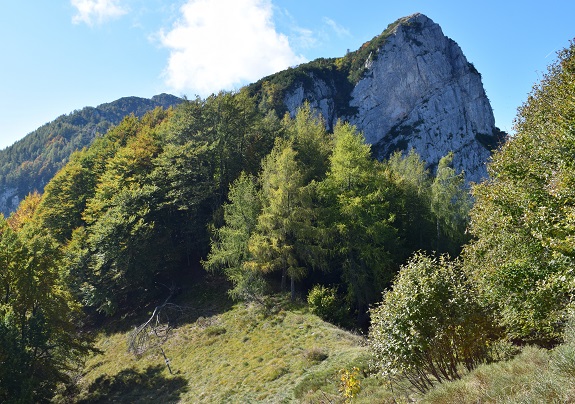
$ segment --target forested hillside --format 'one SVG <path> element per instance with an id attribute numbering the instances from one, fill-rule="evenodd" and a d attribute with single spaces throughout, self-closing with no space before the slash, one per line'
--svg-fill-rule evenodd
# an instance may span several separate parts
<path id="1" fill-rule="evenodd" d="M 485 164 L 494 148 L 505 139 L 505 134 L 496 128 L 492 111 L 478 72 L 466 59 L 458 45 L 444 35 L 438 25 L 421 13 L 396 20 L 384 32 L 341 58 L 322 58 L 285 70 L 264 78 L 245 88 L 261 111 L 274 111 L 280 118 L 288 111 L 293 119 L 300 106 L 306 101 L 323 116 L 327 129 L 332 131 L 339 119 L 350 122 L 363 132 L 375 155 L 380 159 L 387 159 L 396 151 L 408 152 L 413 148 L 434 170 L 447 152 L 454 151 L 453 166 L 459 171 L 465 171 L 468 181 L 478 181 L 486 177 Z M 12 146 L 0 152 L 0 211 L 7 215 L 15 210 L 22 199 L 33 190 L 42 191 L 44 186 L 67 161 L 72 152 L 88 145 L 127 115 L 133 113 L 138 117 L 158 106 L 167 107 L 182 102 L 179 98 L 163 94 L 148 100 L 135 97 L 127 97 L 95 108 L 89 107 L 60 117 L 36 130 Z"/>
<path id="2" fill-rule="evenodd" d="M 167 292 L 163 285 L 180 285 L 205 267 L 213 271 L 221 270 L 232 283 L 230 293 L 235 299 L 261 301 L 269 293 L 290 289 L 292 298 L 305 295 L 315 283 L 328 287 L 314 293 L 335 293 L 343 303 L 337 313 L 328 311 L 325 316 L 340 324 L 364 328 L 368 325 L 367 308 L 377 301 L 404 259 L 417 249 L 458 252 L 463 241 L 469 199 L 465 191 L 463 176 L 449 167 L 452 156 L 446 156 L 436 175 L 432 177 L 416 154 L 396 155 L 385 163 L 374 160 L 360 133 L 348 124 L 338 123 L 333 134 L 326 132 L 324 122 L 306 104 L 293 119 L 260 110 L 246 91 L 187 101 L 173 110 L 156 109 L 140 118 L 129 116 L 86 149 L 73 154 L 68 164 L 47 184 L 44 195 L 30 194 L 3 225 L 3 256 L 11 271 L 6 280 L 7 307 L 18 308 L 10 328 L 22 332 L 38 326 L 47 340 L 13 340 L 20 354 L 10 353 L 11 358 L 25 362 L 30 370 L 8 386 L 12 394 L 39 394 L 20 390 L 31 384 L 56 382 L 65 369 L 55 362 L 41 363 L 31 353 L 37 348 L 51 352 L 71 350 L 73 328 L 57 328 L 72 321 L 69 310 L 51 310 L 52 304 L 73 305 L 89 316 L 110 315 L 133 310 Z M 14 261 L 14 254 L 20 254 L 22 246 L 50 261 Z M 56 378 L 38 380 L 39 367 Z M 25 290 L 35 290 L 36 299 L 28 302 Z M 56 290 L 67 291 L 54 302 Z M 37 314 L 46 319 L 38 325 L 34 320 Z M 455 210 L 445 203 L 445 198 L 454 202 Z M 35 277 L 23 279 L 24 273 L 35 273 Z"/>
<path id="3" fill-rule="evenodd" d="M 573 314 L 575 239 L 575 135 L 575 45 L 564 51 L 519 111 L 516 135 L 494 154 L 487 181 L 467 189 L 464 174 L 452 168 L 453 153 L 446 153 L 432 174 L 416 152 L 396 153 L 381 161 L 373 158 L 371 148 L 357 128 L 340 120 L 329 132 L 320 114 L 304 103 L 294 116 L 279 116 L 246 89 L 184 101 L 175 108 L 156 108 L 139 118 L 130 114 L 87 147 L 77 152 L 46 186 L 43 194 L 30 193 L 10 217 L 0 219 L 0 402 L 101 401 L 110 393 L 126 400 L 148 397 L 202 401 L 265 397 L 288 400 L 349 402 L 366 391 L 385 402 L 429 399 L 441 384 L 478 375 L 487 365 L 503 367 L 526 359 L 565 383 L 543 384 L 540 390 L 522 387 L 533 403 L 557 396 L 561 402 L 573 400 L 575 365 L 572 332 L 565 337 L 565 328 Z M 184 374 L 152 365 L 165 357 L 164 344 L 178 354 Z M 474 381 L 476 401 L 505 401 L 505 393 L 517 396 L 517 388 L 500 388 L 497 399 L 485 395 L 491 390 Z M 119 339 L 130 340 L 135 363 L 117 352 Z M 242 390 L 244 380 L 262 382 L 258 394 Z M 263 348 L 281 340 L 276 359 Z M 361 335 L 354 336 L 321 322 L 318 317 Z M 158 314 L 167 307 L 178 315 L 178 322 Z M 549 353 L 528 346 L 513 362 L 506 362 L 528 345 L 555 349 Z M 289 343 L 289 335 L 309 348 L 306 353 Z M 218 378 L 218 372 L 242 376 L 243 380 Z M 226 384 L 225 394 L 211 390 L 214 383 Z M 154 353 L 141 348 L 154 337 Z M 269 329 L 282 334 L 276 342 Z M 444 402 L 458 401 L 451 395 Z"/>
<path id="4" fill-rule="evenodd" d="M 42 126 L 11 146 L 0 151 L 0 212 L 8 215 L 16 209 L 19 202 L 29 193 L 35 190 L 41 193 L 45 185 L 66 163 L 73 152 L 91 144 L 95 138 L 104 134 L 113 126 L 118 124 L 125 116 L 132 114 L 138 117 L 143 116 L 146 112 L 158 107 L 167 108 L 178 104 L 183 100 L 167 94 L 161 94 L 148 99 L 136 97 L 125 97 L 110 103 L 102 104 L 96 107 L 87 107 L 59 117 L 53 121 Z"/>

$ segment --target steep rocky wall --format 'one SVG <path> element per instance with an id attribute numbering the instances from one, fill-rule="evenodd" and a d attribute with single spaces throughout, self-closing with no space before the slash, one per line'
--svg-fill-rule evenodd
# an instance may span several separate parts
<path id="1" fill-rule="evenodd" d="M 395 151 L 414 148 L 432 168 L 437 165 L 439 159 L 450 151 L 455 152 L 454 165 L 456 169 L 465 171 L 468 181 L 479 181 L 487 176 L 485 165 L 490 155 L 489 145 L 497 143 L 493 112 L 483 87 L 480 74 L 466 58 L 458 45 L 442 33 L 441 27 L 423 14 L 416 14 L 399 20 L 387 35 L 384 44 L 367 58 L 363 74 L 351 91 L 350 108 L 356 112 L 351 115 L 338 116 L 333 107 L 334 87 L 324 80 L 315 80 L 313 88 L 305 91 L 303 86 L 296 86 L 287 93 L 284 101 L 290 112 L 294 113 L 299 105 L 306 100 L 323 114 L 330 126 L 338 119 L 348 120 L 362 131 L 378 157 L 385 158 Z"/>
<path id="2" fill-rule="evenodd" d="M 12 212 L 16 210 L 20 202 L 20 199 L 16 188 L 0 187 L 0 214 L 4 214 L 5 216 L 9 216 L 10 212 Z"/>

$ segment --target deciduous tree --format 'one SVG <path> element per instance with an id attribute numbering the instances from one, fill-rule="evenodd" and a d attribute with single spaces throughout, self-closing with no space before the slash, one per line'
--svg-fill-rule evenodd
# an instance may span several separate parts
<path id="1" fill-rule="evenodd" d="M 476 202 L 471 214 L 470 230 L 475 239 L 465 248 L 465 264 L 477 283 L 487 304 L 493 305 L 510 338 L 549 345 L 561 338 L 561 330 L 566 318 L 566 307 L 574 298 L 575 282 L 573 271 L 575 260 L 575 131 L 575 44 L 568 48 L 559 53 L 559 57 L 539 84 L 535 86 L 526 103 L 520 108 L 516 123 L 516 134 L 493 157 L 492 163 L 488 165 L 490 179 L 474 188 L 473 192 Z"/>
<path id="2" fill-rule="evenodd" d="M 420 391 L 425 392 L 436 383 L 460 378 L 462 366 L 470 370 L 489 358 L 488 349 L 491 337 L 495 336 L 493 324 L 488 314 L 479 304 L 472 283 L 468 281 L 458 262 L 449 261 L 445 255 L 437 258 L 417 252 L 401 269 L 394 282 L 393 289 L 385 293 L 383 302 L 371 311 L 371 326 L 369 334 L 370 346 L 375 356 L 377 365 L 384 376 L 394 378 L 399 375 L 405 376 Z"/>

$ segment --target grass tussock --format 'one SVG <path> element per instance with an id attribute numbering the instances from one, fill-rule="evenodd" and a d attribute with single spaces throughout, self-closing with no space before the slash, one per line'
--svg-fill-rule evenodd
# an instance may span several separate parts
<path id="1" fill-rule="evenodd" d="M 565 342 L 552 350 L 547 350 L 529 346 L 525 347 L 520 354 L 510 360 L 481 366 L 460 380 L 438 386 L 423 397 L 422 402 L 438 404 L 456 402 L 460 404 L 473 403 L 575 403 L 575 326 L 571 322 L 566 329 Z"/>

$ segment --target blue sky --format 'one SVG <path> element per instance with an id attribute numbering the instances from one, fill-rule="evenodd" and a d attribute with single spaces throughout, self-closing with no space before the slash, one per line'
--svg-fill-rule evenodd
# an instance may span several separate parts
<path id="1" fill-rule="evenodd" d="M 518 107 L 555 58 L 557 51 L 567 46 L 575 34 L 574 14 L 575 3 L 569 0 L 515 1 L 385 0 L 369 1 L 329 0 L 178 0 L 33 0 L 24 2 L 5 0 L 0 8 L 0 148 L 6 147 L 41 125 L 73 110 L 108 102 L 126 96 L 150 97 L 163 92 L 193 97 L 197 94 L 203 97 L 223 89 L 232 90 L 279 70 L 320 57 L 342 57 L 347 49 L 354 50 L 384 30 L 388 24 L 403 16 L 421 12 L 440 24 L 445 34 L 457 42 L 467 57 L 482 74 L 483 82 L 495 113 L 496 123 L 501 129 L 510 131 Z"/>

